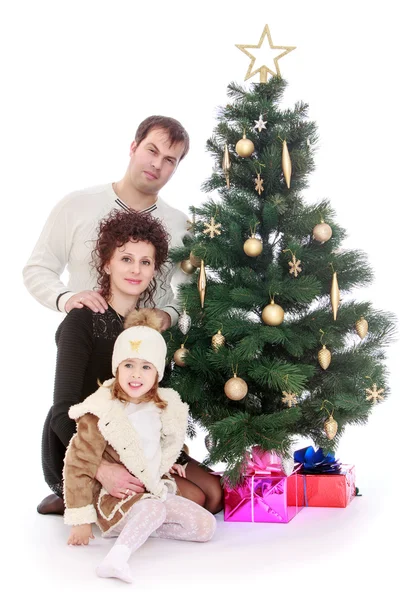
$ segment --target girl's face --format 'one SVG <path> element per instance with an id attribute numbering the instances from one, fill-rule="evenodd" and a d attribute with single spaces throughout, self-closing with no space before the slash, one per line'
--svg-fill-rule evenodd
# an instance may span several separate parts
<path id="1" fill-rule="evenodd" d="M 158 374 L 155 366 L 151 363 L 142 359 L 133 358 L 122 361 L 118 368 L 118 380 L 119 384 L 123 390 L 129 397 L 131 402 L 138 403 L 140 398 L 150 391 L 154 384 Z"/>
<path id="2" fill-rule="evenodd" d="M 155 249 L 152 243 L 142 241 L 129 241 L 122 247 L 116 249 L 110 261 L 106 266 L 106 271 L 110 276 L 110 285 L 111 293 L 116 296 L 120 293 L 124 295 L 129 295 L 138 297 L 146 290 L 155 274 Z"/>

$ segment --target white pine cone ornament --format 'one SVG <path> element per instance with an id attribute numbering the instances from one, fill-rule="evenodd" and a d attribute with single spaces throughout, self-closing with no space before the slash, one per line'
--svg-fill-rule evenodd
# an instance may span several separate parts
<path id="1" fill-rule="evenodd" d="M 191 318 L 188 314 L 185 309 L 184 309 L 182 313 L 180 315 L 178 321 L 178 326 L 180 330 L 183 335 L 186 335 L 190 329 L 191 325 Z"/>

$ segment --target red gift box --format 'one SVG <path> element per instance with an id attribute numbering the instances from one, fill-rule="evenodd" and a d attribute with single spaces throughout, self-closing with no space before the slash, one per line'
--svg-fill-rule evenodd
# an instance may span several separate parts
<path id="1" fill-rule="evenodd" d="M 342 465 L 341 473 L 337 474 L 303 474 L 299 473 L 294 476 L 298 478 L 298 503 L 308 507 L 332 507 L 343 508 L 347 506 L 356 494 L 355 475 L 355 469 L 354 465 Z M 288 488 L 288 503 L 295 501 L 295 496 L 292 495 L 292 491 Z"/>

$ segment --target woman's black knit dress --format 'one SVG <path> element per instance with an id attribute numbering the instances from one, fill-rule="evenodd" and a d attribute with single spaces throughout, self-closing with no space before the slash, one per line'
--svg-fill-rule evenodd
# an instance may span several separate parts
<path id="1" fill-rule="evenodd" d="M 56 333 L 57 353 L 53 405 L 48 414 L 44 426 L 42 440 L 42 464 L 45 480 L 54 493 L 62 497 L 63 493 L 62 482 L 63 462 L 67 446 L 76 430 L 76 424 L 68 415 L 68 411 L 71 406 L 80 402 L 98 389 L 98 380 L 102 382 L 113 377 L 111 367 L 113 347 L 116 339 L 123 329 L 123 318 L 110 307 L 105 313 L 96 313 L 85 307 L 71 310 L 60 325 Z"/>

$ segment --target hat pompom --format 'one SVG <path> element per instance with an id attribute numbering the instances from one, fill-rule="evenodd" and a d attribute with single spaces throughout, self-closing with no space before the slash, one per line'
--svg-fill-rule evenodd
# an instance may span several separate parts
<path id="1" fill-rule="evenodd" d="M 161 333 L 162 327 L 162 319 L 159 317 L 154 309 L 144 308 L 142 309 L 136 309 L 131 311 L 126 317 L 124 323 L 124 327 L 125 329 L 136 326 L 143 326 L 151 328 Z"/>

